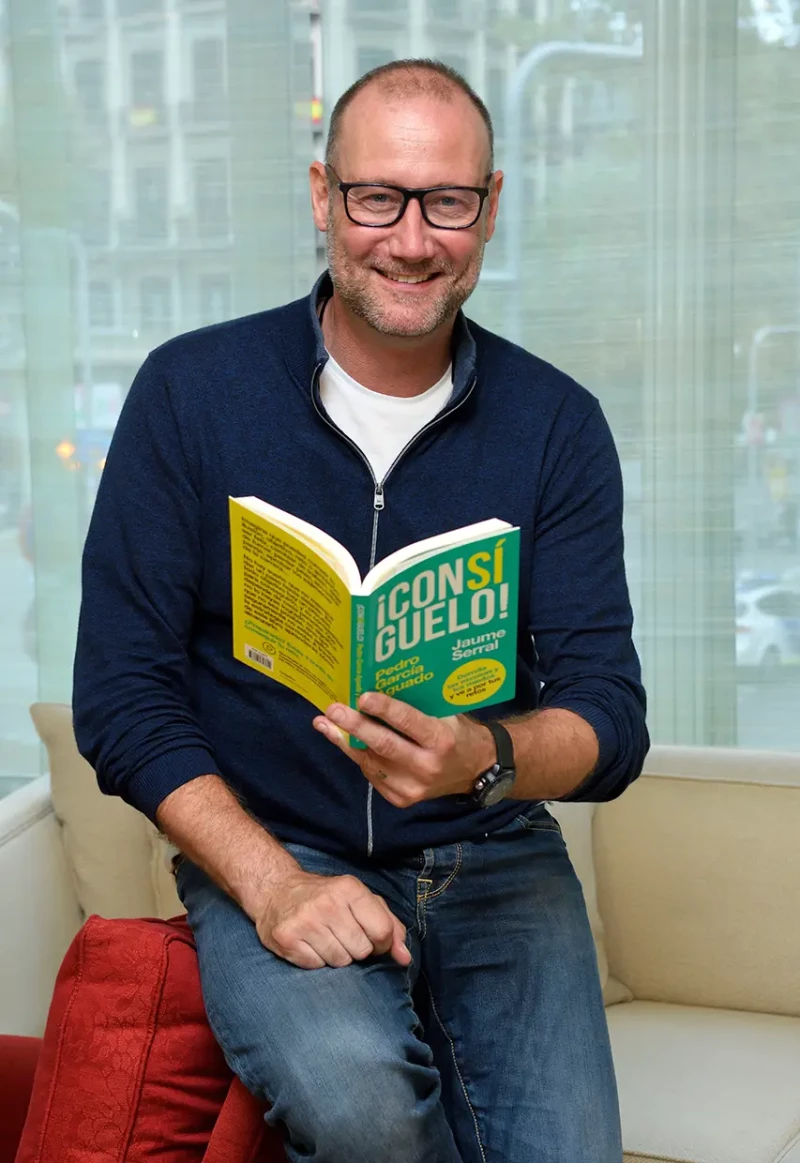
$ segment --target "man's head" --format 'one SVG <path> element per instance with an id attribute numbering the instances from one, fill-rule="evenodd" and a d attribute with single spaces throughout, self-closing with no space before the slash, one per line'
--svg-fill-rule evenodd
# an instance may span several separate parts
<path id="1" fill-rule="evenodd" d="M 325 164 L 315 163 L 311 168 L 312 200 L 316 225 L 327 232 L 328 261 L 334 287 L 345 304 L 377 331 L 391 336 L 422 337 L 449 323 L 477 284 L 486 242 L 493 234 L 503 174 L 493 172 L 493 135 L 488 110 L 461 76 L 437 61 L 396 61 L 367 73 L 340 98 L 331 116 Z M 490 188 L 476 222 L 464 229 L 444 229 L 426 222 L 420 200 L 410 199 L 401 219 L 392 225 L 364 225 L 364 219 L 380 221 L 380 216 L 356 206 L 362 192 L 373 208 L 388 201 L 379 191 L 353 191 L 349 196 L 349 218 L 339 183 L 365 182 L 414 189 L 437 187 Z M 476 194 L 444 195 L 425 200 L 430 216 L 440 221 L 461 198 L 475 200 Z M 424 278 L 418 283 L 397 282 L 397 278 Z"/>

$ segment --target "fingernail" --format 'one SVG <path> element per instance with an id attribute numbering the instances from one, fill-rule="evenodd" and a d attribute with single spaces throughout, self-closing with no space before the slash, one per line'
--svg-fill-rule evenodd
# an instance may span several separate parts
<path id="1" fill-rule="evenodd" d="M 343 723 L 345 718 L 345 712 L 343 708 L 337 706 L 330 708 L 327 712 L 327 717 L 336 723 Z"/>

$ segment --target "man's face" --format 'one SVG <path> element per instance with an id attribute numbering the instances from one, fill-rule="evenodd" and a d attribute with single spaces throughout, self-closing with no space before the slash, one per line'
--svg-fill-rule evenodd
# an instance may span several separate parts
<path id="1" fill-rule="evenodd" d="M 335 165 L 342 182 L 366 181 L 412 188 L 440 186 L 491 186 L 491 193 L 475 226 L 461 230 L 437 229 L 426 224 L 418 201 L 411 199 L 401 220 L 393 226 L 374 228 L 356 225 L 347 218 L 341 191 L 329 184 L 324 167 L 315 162 L 311 172 L 315 225 L 327 232 L 328 263 L 335 290 L 354 313 L 383 334 L 401 337 L 423 337 L 449 322 L 474 289 L 480 272 L 485 244 L 493 233 L 503 175 L 498 172 L 488 181 L 488 138 L 482 119 L 467 97 L 458 92 L 450 103 L 430 96 L 389 97 L 376 84 L 360 92 L 345 113 Z M 399 282 L 398 278 L 422 279 L 412 283 Z"/>

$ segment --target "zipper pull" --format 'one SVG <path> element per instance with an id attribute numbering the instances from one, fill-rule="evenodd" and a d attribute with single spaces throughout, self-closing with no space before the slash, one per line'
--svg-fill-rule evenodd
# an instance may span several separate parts
<path id="1" fill-rule="evenodd" d="M 385 506 L 385 502 L 382 484 L 376 484 L 375 488 L 373 501 L 375 511 L 382 511 Z"/>

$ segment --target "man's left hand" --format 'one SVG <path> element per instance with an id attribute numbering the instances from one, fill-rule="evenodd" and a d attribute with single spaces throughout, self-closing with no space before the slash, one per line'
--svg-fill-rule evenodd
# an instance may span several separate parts
<path id="1" fill-rule="evenodd" d="M 335 702 L 328 707 L 325 715 L 314 719 L 313 725 L 358 765 L 369 782 L 389 802 L 399 808 L 447 795 L 469 795 L 478 776 L 495 762 L 495 745 L 490 732 L 477 721 L 460 714 L 440 719 L 428 716 L 401 701 L 378 692 L 366 692 L 359 700 L 359 711 Z M 344 733 L 354 735 L 367 746 L 367 751 L 349 747 Z"/>

